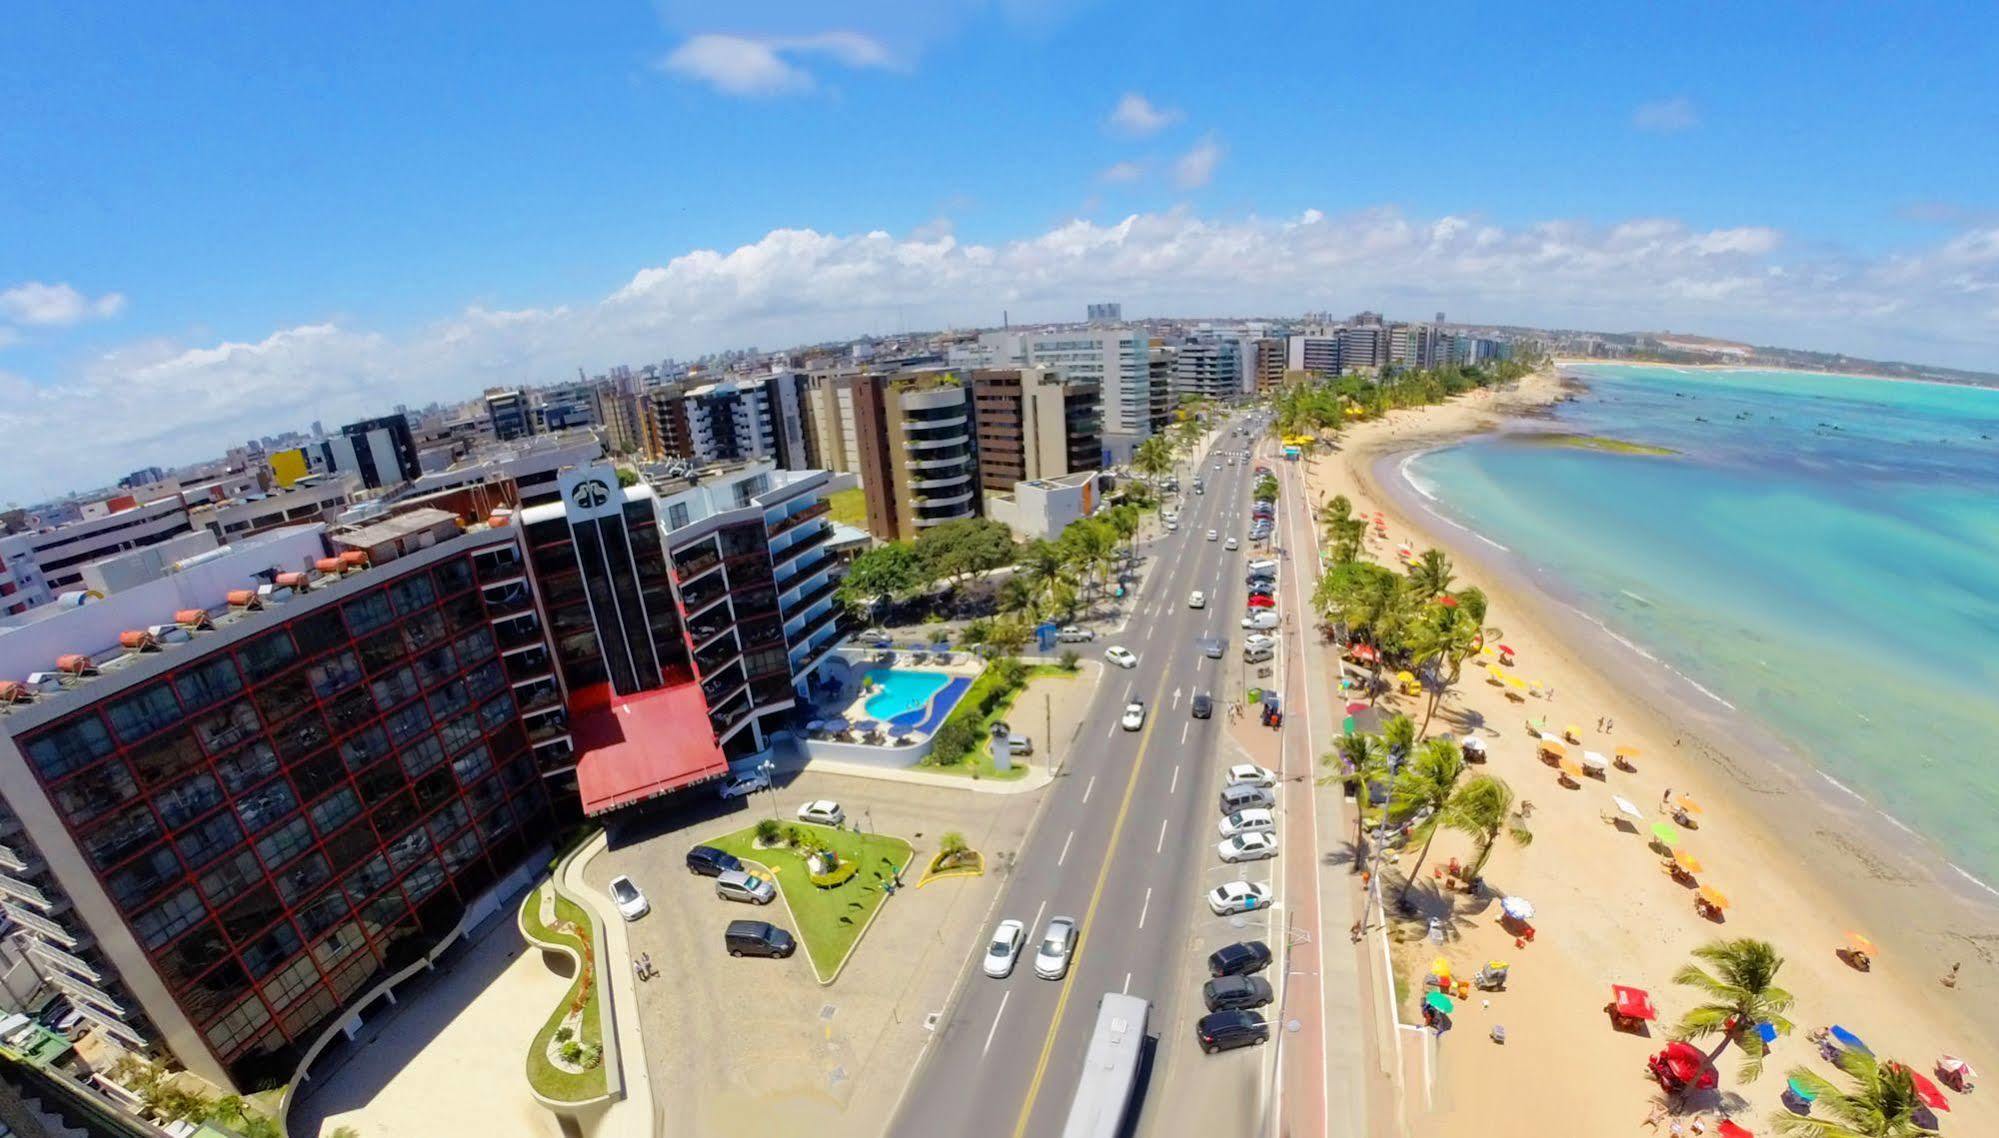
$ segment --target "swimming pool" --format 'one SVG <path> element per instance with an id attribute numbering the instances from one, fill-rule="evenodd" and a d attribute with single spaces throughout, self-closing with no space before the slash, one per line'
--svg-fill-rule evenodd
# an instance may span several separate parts
<path id="1" fill-rule="evenodd" d="M 946 686 L 951 677 L 939 672 L 890 668 L 872 668 L 863 673 L 863 679 L 874 683 L 875 691 L 865 703 L 865 710 L 870 717 L 880 720 L 894 720 L 902 716 L 921 713 L 933 697 Z"/>

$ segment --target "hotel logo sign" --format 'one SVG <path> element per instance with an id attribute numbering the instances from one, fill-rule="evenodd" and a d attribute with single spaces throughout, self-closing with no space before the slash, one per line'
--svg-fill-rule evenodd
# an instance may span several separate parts
<path id="1" fill-rule="evenodd" d="M 616 515 L 621 511 L 624 496 L 618 483 L 615 470 L 608 466 L 594 466 L 562 473 L 559 483 L 566 514 L 573 520 Z"/>

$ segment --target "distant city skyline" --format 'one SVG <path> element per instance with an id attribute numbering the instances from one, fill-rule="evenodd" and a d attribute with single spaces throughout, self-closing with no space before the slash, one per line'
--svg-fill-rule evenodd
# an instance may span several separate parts
<path id="1" fill-rule="evenodd" d="M 1999 225 L 1981 107 L 1993 105 L 1994 13 L 1900 14 L 1900 58 L 1950 82 L 1914 85 L 1876 64 L 1878 30 L 1798 4 L 1758 6 L 1718 45 L 1699 12 L 1433 10 L 1434 32 L 1326 55 L 1342 21 L 1314 7 L 1260 4 L 1224 23 L 1169 4 L 1131 11 L 1055 0 L 762 6 L 720 21 L 708 6 L 664 0 L 588 11 L 386 11 L 331 25 L 308 13 L 22 12 L 0 53 L 0 93 L 15 110 L 0 175 L 0 499 L 30 499 L 296 427 L 663 358 L 913 329 L 1081 319 L 1085 304 L 1115 299 L 1129 318 L 1385 308 L 1391 316 L 1625 331 L 1662 330 L 1970 369 L 1999 366 Z"/>

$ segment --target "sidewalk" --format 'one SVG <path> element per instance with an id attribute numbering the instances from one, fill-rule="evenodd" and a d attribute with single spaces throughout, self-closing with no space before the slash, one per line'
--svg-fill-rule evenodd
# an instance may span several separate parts
<path id="1" fill-rule="evenodd" d="M 653 1100 L 644 1041 L 640 1031 L 635 978 L 626 924 L 614 904 L 583 879 L 588 864 L 608 847 L 608 832 L 601 831 L 562 864 L 560 886 L 568 896 L 591 909 L 603 931 L 603 944 L 599 946 L 599 977 L 609 981 L 609 997 L 602 1005 L 602 1012 L 612 1020 L 613 1032 L 606 1033 L 605 1062 L 622 1081 L 622 1097 L 608 1106 L 590 1128 L 590 1138 L 651 1138 L 666 1131 Z"/>

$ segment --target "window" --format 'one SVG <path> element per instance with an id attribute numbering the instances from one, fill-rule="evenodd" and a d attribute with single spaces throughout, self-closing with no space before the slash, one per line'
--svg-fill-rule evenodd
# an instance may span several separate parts
<path id="1" fill-rule="evenodd" d="M 460 557 L 442 563 L 433 568 L 433 575 L 440 594 L 448 596 L 469 587 L 473 580 L 472 572 L 467 559 Z"/>
<path id="2" fill-rule="evenodd" d="M 413 671 L 408 667 L 401 667 L 378 678 L 371 683 L 370 688 L 379 709 L 386 711 L 416 696 L 420 690 Z"/>
<path id="3" fill-rule="evenodd" d="M 440 843 L 470 823 L 470 815 L 462 800 L 454 799 L 436 812 L 426 824 L 433 840 Z M 419 788 L 420 795 L 423 789 Z"/>
<path id="4" fill-rule="evenodd" d="M 322 715 L 317 710 L 310 710 L 291 721 L 273 730 L 272 737 L 280 755 L 286 761 L 295 761 L 321 748 L 330 742 L 331 734 Z"/>
<path id="5" fill-rule="evenodd" d="M 359 813 L 360 808 L 358 796 L 350 789 L 343 788 L 312 806 L 309 812 L 314 825 L 322 835 L 331 834 L 347 821 Z"/>
<path id="6" fill-rule="evenodd" d="M 439 733 L 446 751 L 454 753 L 479 740 L 481 735 L 476 717 L 469 713 L 443 725 L 440 729 Z M 419 772 L 410 770 L 412 777 Z M 406 760 L 405 767 L 409 765 Z"/>
<path id="7" fill-rule="evenodd" d="M 262 979 L 302 948 L 301 939 L 289 923 L 281 923 L 242 951 L 241 956 L 244 964 L 254 978 Z"/>
<path id="8" fill-rule="evenodd" d="M 451 716 L 469 705 L 472 697 L 464 681 L 452 681 L 433 692 L 429 701 L 430 710 L 434 718 L 441 719 Z"/>
<path id="9" fill-rule="evenodd" d="M 407 776 L 413 780 L 445 759 L 445 749 L 436 736 L 427 736 L 415 745 L 401 750 L 398 757 Z"/>
<path id="10" fill-rule="evenodd" d="M 371 896 L 388 884 L 392 878 L 386 859 L 378 854 L 359 869 L 347 876 L 343 883 L 343 887 L 351 903 L 359 907 Z M 390 913 L 386 920 L 376 923 L 385 925 L 401 913 Z M 394 903 L 399 907 L 401 899 L 397 898 Z"/>
<path id="11" fill-rule="evenodd" d="M 668 530 L 676 531 L 688 525 L 690 521 L 690 512 L 686 503 L 669 503 L 667 508 L 668 518 Z"/>
<path id="12" fill-rule="evenodd" d="M 371 809 L 371 818 L 377 831 L 384 835 L 399 835 L 416 821 L 416 810 L 410 793 L 406 789 L 381 800 Z"/>
<path id="13" fill-rule="evenodd" d="M 283 779 L 275 779 L 237 799 L 236 810 L 246 832 L 254 835 L 294 811 L 297 803 L 291 788 Z"/>
<path id="14" fill-rule="evenodd" d="M 151 810 L 142 802 L 124 808 L 82 839 L 83 850 L 99 869 L 106 869 L 124 860 L 161 836 L 159 824 Z"/>
<path id="15" fill-rule="evenodd" d="M 85 715 L 48 731 L 27 744 L 27 755 L 45 781 L 53 780 L 111 752 L 114 744 L 103 722 L 94 715 Z"/>
<path id="16" fill-rule="evenodd" d="M 478 628 L 460 637 L 455 643 L 454 647 L 459 660 L 463 665 L 469 665 L 485 659 L 493 654 L 495 647 L 491 632 L 484 628 Z"/>
<path id="17" fill-rule="evenodd" d="M 377 709 L 368 691 L 362 688 L 355 688 L 335 698 L 326 708 L 326 714 L 332 731 L 337 735 L 346 733 L 373 719 Z"/>
<path id="18" fill-rule="evenodd" d="M 387 591 L 398 613 L 406 617 L 429 606 L 436 598 L 436 591 L 430 577 L 425 574 L 414 574 L 395 582 Z"/>
<path id="19" fill-rule="evenodd" d="M 435 891 L 444 881 L 444 872 L 435 856 L 426 858 L 415 867 L 403 881 L 403 887 L 411 904 L 415 905 Z"/>
<path id="20" fill-rule="evenodd" d="M 503 693 L 481 706 L 480 712 L 481 721 L 487 731 L 492 732 L 515 719 L 515 708 L 510 694 Z"/>
<path id="21" fill-rule="evenodd" d="M 276 674 L 296 659 L 296 649 L 287 631 L 280 629 L 249 642 L 237 653 L 245 671 L 252 680 L 261 680 Z"/>
<path id="22" fill-rule="evenodd" d="M 244 837 L 233 813 L 219 812 L 177 836 L 174 841 L 175 849 L 190 868 L 198 868 L 240 843 Z"/>
<path id="23" fill-rule="evenodd" d="M 503 687 L 506 681 L 501 666 L 497 661 L 490 661 L 468 673 L 465 682 L 470 695 L 475 699 L 482 699 Z"/>
<path id="24" fill-rule="evenodd" d="M 170 848 L 162 844 L 135 859 L 106 879 L 110 892 L 122 907 L 128 910 L 138 907 L 170 885 L 180 880 L 182 875 L 181 865 Z"/>
<path id="25" fill-rule="evenodd" d="M 256 844 L 258 855 L 266 868 L 274 871 L 311 846 L 313 838 L 310 829 L 303 818 L 295 818 L 282 827 L 261 839 Z"/>
<path id="26" fill-rule="evenodd" d="M 178 934 L 205 919 L 208 912 L 193 888 L 183 888 L 152 908 L 138 914 L 132 921 L 133 929 L 148 950 L 156 949 L 170 941 Z"/>
<path id="27" fill-rule="evenodd" d="M 166 826 L 171 830 L 177 830 L 221 804 L 223 797 L 215 778 L 207 773 L 201 773 L 155 794 L 153 802 Z"/>
<path id="28" fill-rule="evenodd" d="M 406 653 L 399 633 L 391 629 L 377 634 L 360 643 L 360 653 L 364 666 L 371 675 L 402 661 Z"/>
<path id="29" fill-rule="evenodd" d="M 242 689 L 242 681 L 233 659 L 226 655 L 221 655 L 182 670 L 174 679 L 173 684 L 183 706 L 190 712 L 204 708 L 234 695 Z"/>
<path id="30" fill-rule="evenodd" d="M 486 623 L 486 606 L 477 595 L 467 594 L 446 602 L 440 607 L 448 627 L 454 631 L 479 628 Z"/>
<path id="31" fill-rule="evenodd" d="M 328 890 L 301 907 L 295 915 L 295 920 L 304 935 L 310 939 L 316 937 L 325 932 L 348 914 L 349 906 L 345 897 L 338 888 Z M 320 962 L 323 966 L 332 962 L 322 958 Z M 355 941 L 361 940 L 357 934 Z M 321 949 L 327 945 L 322 942 Z M 358 943 L 351 947 L 359 947 Z"/>
<path id="32" fill-rule="evenodd" d="M 342 611 L 352 635 L 358 639 L 364 635 L 388 624 L 394 616 L 389 600 L 382 592 L 374 592 L 343 605 Z"/>
<path id="33" fill-rule="evenodd" d="M 349 771 L 359 771 L 377 759 L 387 754 L 390 748 L 386 734 L 380 726 L 372 726 L 343 741 L 339 748 L 342 759 Z"/>
<path id="34" fill-rule="evenodd" d="M 300 859 L 294 864 L 275 876 L 280 895 L 287 905 L 296 905 L 300 900 L 309 895 L 332 876 L 330 865 L 324 856 L 314 853 Z"/>
<path id="35" fill-rule="evenodd" d="M 461 786 L 470 786 L 493 768 L 490 753 L 485 745 L 481 744 L 467 751 L 453 760 L 452 766 Z"/>
<path id="36" fill-rule="evenodd" d="M 195 721 L 194 732 L 208 754 L 213 755 L 229 750 L 259 733 L 263 727 L 260 720 L 248 701 L 240 701 L 226 708 L 201 717 Z"/>
<path id="37" fill-rule="evenodd" d="M 269 885 L 261 885 L 246 894 L 234 899 L 222 912 L 220 923 L 226 935 L 234 942 L 242 944 L 254 939 L 260 932 L 271 925 L 284 911 L 278 903 L 275 891 Z"/>
<path id="38" fill-rule="evenodd" d="M 246 996 L 213 1024 L 204 1030 L 203 1034 L 217 1054 L 227 1056 L 253 1037 L 271 1018 L 269 1008 L 253 993 Z"/>
<path id="39" fill-rule="evenodd" d="M 233 794 L 240 794 L 276 773 L 279 767 L 278 755 L 269 745 L 260 741 L 217 761 L 215 766 L 226 788 Z"/>
<path id="40" fill-rule="evenodd" d="M 202 892 L 212 905 L 220 906 L 229 903 L 249 890 L 262 887 L 265 880 L 262 869 L 250 850 L 243 849 L 225 858 L 200 876 L 199 881 Z"/>
<path id="41" fill-rule="evenodd" d="M 113 731 L 122 742 L 131 743 L 181 720 L 181 709 L 168 684 L 160 683 L 113 701 L 106 708 Z"/>
<path id="42" fill-rule="evenodd" d="M 275 1006 L 284 1008 L 319 986 L 320 978 L 318 971 L 309 955 L 303 955 L 282 969 L 263 985 L 262 994 Z"/>
<path id="43" fill-rule="evenodd" d="M 346 775 L 337 755 L 329 749 L 290 767 L 287 772 L 300 798 L 307 801 L 316 798 L 331 788 L 345 783 Z"/>
<path id="44" fill-rule="evenodd" d="M 455 674 L 457 670 L 456 660 L 449 646 L 440 645 L 419 655 L 414 660 L 419 683 L 426 689 L 432 688 Z"/>
<path id="45" fill-rule="evenodd" d="M 277 723 L 294 715 L 302 707 L 311 707 L 313 702 L 306 671 L 302 669 L 263 684 L 252 697 L 265 723 Z"/>
<path id="46" fill-rule="evenodd" d="M 307 673 L 313 692 L 323 699 L 359 681 L 363 677 L 358 655 L 350 650 L 318 660 L 308 667 Z"/>
<path id="47" fill-rule="evenodd" d="M 54 798 L 58 808 L 72 825 L 81 825 L 109 810 L 122 805 L 137 795 L 138 788 L 129 771 L 123 763 L 113 759 L 65 780 L 55 791 Z"/>
<path id="48" fill-rule="evenodd" d="M 438 770 L 422 778 L 413 778 L 412 788 L 416 801 L 419 814 L 427 814 L 455 795 L 455 785 L 449 772 Z"/>
<path id="49" fill-rule="evenodd" d="M 392 713 L 385 719 L 384 724 L 393 745 L 406 746 L 430 727 L 430 718 L 423 704 L 419 702 L 411 704 Z"/>
<path id="50" fill-rule="evenodd" d="M 479 858 L 480 850 L 477 834 L 467 831 L 443 849 L 443 861 L 448 873 L 456 875 Z"/>
<path id="51" fill-rule="evenodd" d="M 434 612 L 427 612 L 404 621 L 402 627 L 403 637 L 410 653 L 441 643 L 444 639 L 447 631 L 441 616 Z"/>
<path id="52" fill-rule="evenodd" d="M 335 608 L 328 607 L 293 622 L 288 626 L 301 655 L 311 657 L 345 645 L 348 641 L 348 636 Z"/>

